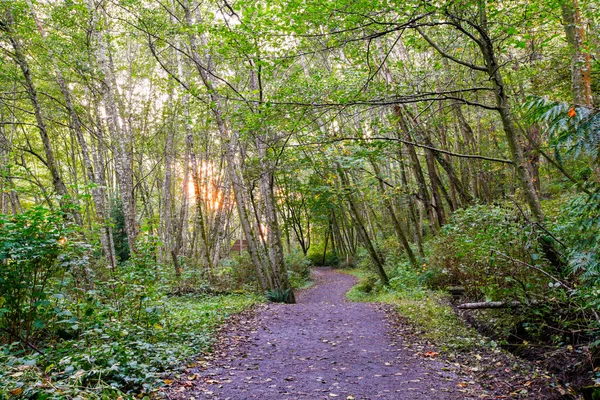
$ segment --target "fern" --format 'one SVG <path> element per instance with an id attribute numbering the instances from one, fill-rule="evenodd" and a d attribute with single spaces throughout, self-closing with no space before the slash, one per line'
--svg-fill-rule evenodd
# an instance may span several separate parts
<path id="1" fill-rule="evenodd" d="M 292 303 L 291 290 L 287 288 L 284 292 L 280 289 L 276 289 L 269 291 L 267 294 L 267 298 L 270 302 L 279 303 L 284 303 L 288 304 Z"/>
<path id="2" fill-rule="evenodd" d="M 565 146 L 569 155 L 577 157 L 583 154 L 597 160 L 600 143 L 600 111 L 596 109 L 582 106 L 572 106 L 567 103 L 554 101 L 540 97 L 532 99 L 523 106 L 527 114 L 526 118 L 533 123 L 538 123 L 545 127 L 552 144 Z"/>
<path id="3" fill-rule="evenodd" d="M 600 147 L 600 110 L 581 106 L 572 106 L 566 103 L 553 101 L 543 98 L 533 98 L 523 106 L 529 122 L 539 124 L 546 129 L 551 145 L 567 148 L 566 155 L 575 158 L 584 156 L 597 163 Z M 591 180 L 587 182 L 591 190 L 591 195 L 580 195 L 571 202 L 567 209 L 570 219 L 574 225 L 576 239 L 569 250 L 569 265 L 573 274 L 578 276 L 584 281 L 590 284 L 600 284 L 600 228 L 600 187 Z"/>

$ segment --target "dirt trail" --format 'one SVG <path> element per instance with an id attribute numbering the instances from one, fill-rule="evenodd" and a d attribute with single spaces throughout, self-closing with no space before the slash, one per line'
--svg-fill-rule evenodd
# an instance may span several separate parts
<path id="1" fill-rule="evenodd" d="M 215 359 L 205 363 L 201 370 L 192 370 L 193 380 L 169 392 L 171 399 L 307 399 L 473 399 L 461 385 L 463 380 L 448 368 L 448 364 L 426 357 L 404 345 L 401 337 L 394 337 L 384 311 L 375 304 L 346 302 L 345 294 L 355 283 L 355 278 L 321 267 L 313 272 L 318 284 L 299 294 L 297 305 L 273 304 L 260 309 L 251 317 L 240 320 L 227 336 L 225 348 L 218 350 Z M 477 387 L 470 386 L 470 393 L 478 392 Z"/>

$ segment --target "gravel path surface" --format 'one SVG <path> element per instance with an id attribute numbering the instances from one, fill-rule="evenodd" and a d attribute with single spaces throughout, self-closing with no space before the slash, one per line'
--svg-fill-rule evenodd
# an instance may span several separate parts
<path id="1" fill-rule="evenodd" d="M 167 396 L 172 399 L 335 399 L 476 399 L 477 386 L 470 382 L 468 391 L 463 388 L 468 384 L 449 365 L 418 352 L 403 343 L 402 335 L 395 335 L 383 309 L 375 304 L 346 302 L 345 294 L 356 282 L 354 277 L 326 268 L 314 269 L 313 274 L 317 281 L 315 286 L 298 294 L 298 305 L 273 304 L 259 308 L 256 312 L 242 317 L 223 334 L 223 338 L 212 359 L 205 359 L 198 367 L 188 370 L 188 381 L 183 376 L 183 382 L 171 388 Z"/>

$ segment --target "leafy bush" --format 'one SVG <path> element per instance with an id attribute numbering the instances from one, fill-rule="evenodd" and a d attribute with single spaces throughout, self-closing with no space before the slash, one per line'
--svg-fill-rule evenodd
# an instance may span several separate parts
<path id="1" fill-rule="evenodd" d="M 0 397 L 16 392 L 31 398 L 72 398 L 78 396 L 92 399 L 115 398 L 124 393 L 134 394 L 147 393 L 164 384 L 165 374 L 179 371 L 191 357 L 206 350 L 211 343 L 215 326 L 230 314 L 241 311 L 261 299 L 256 295 L 196 296 L 167 297 L 157 293 L 151 296 L 142 295 L 153 290 L 136 291 L 127 301 L 134 306 L 117 310 L 107 302 L 100 302 L 103 296 L 100 292 L 88 293 L 87 305 L 94 310 L 76 317 L 77 308 L 82 308 L 82 304 L 73 305 L 69 332 L 80 332 L 65 340 L 57 340 L 44 356 L 36 353 L 26 352 L 13 344 L 4 346 L 0 350 Z"/>
<path id="2" fill-rule="evenodd" d="M 90 247 L 77 241 L 77 230 L 63 219 L 62 215 L 40 208 L 34 208 L 21 215 L 0 217 L 0 248 L 2 267 L 0 271 L 1 329 L 11 334 L 4 336 L 0 346 L 0 399 L 15 396 L 39 399 L 58 399 L 73 398 L 106 399 L 148 393 L 163 384 L 164 374 L 178 370 L 193 356 L 207 349 L 212 341 L 214 327 L 230 314 L 240 311 L 261 300 L 260 295 L 242 294 L 217 296 L 197 295 L 171 296 L 173 286 L 180 284 L 171 267 L 157 264 L 155 257 L 157 241 L 154 236 L 142 235 L 138 243 L 138 251 L 114 270 L 101 265 L 88 264 L 87 255 Z M 185 280 L 195 275 L 193 268 L 186 268 L 183 273 Z"/>
<path id="3" fill-rule="evenodd" d="M 291 295 L 292 293 L 290 289 L 283 290 L 279 289 L 274 289 L 276 290 L 272 290 L 267 293 L 267 299 L 272 302 L 279 303 L 284 303 L 288 304 L 292 303 L 292 299 Z"/>
<path id="4" fill-rule="evenodd" d="M 581 195 L 573 199 L 569 204 L 567 208 L 567 213 L 568 217 L 571 221 L 569 255 L 569 265 L 572 271 L 576 276 L 580 276 L 583 281 L 593 286 L 600 286 L 600 242 L 598 239 L 600 236 L 600 189 L 589 196 Z"/>
<path id="5" fill-rule="evenodd" d="M 255 267 L 250 258 L 248 252 L 242 252 L 241 255 L 234 254 L 228 258 L 220 260 L 213 273 L 214 286 L 218 289 L 226 289 L 231 291 L 242 290 L 253 290 L 257 288 L 258 284 L 258 280 L 256 274 Z"/>
<path id="6" fill-rule="evenodd" d="M 337 253 L 331 252 L 333 251 L 328 251 L 323 258 L 323 249 L 320 250 L 316 249 L 311 249 L 307 256 L 313 266 L 338 266 L 340 263 Z"/>
<path id="7" fill-rule="evenodd" d="M 286 255 L 286 261 L 288 276 L 290 283 L 293 288 L 297 288 L 305 286 L 310 279 L 311 273 L 311 261 L 306 257 L 303 254 L 299 249 L 294 249 L 292 252 Z"/>
<path id="8" fill-rule="evenodd" d="M 26 343 L 34 339 L 61 313 L 52 306 L 51 297 L 61 298 L 62 294 L 57 289 L 55 280 L 72 268 L 81 267 L 87 260 L 81 253 L 87 247 L 73 239 L 77 236 L 74 226 L 66 222 L 61 213 L 51 211 L 41 207 L 36 207 L 16 216 L 0 215 L 0 266 L 0 328 L 3 334 L 0 338 L 7 342 L 12 340 Z"/>
<path id="9" fill-rule="evenodd" d="M 130 256 L 130 252 L 127 235 L 125 227 L 125 217 L 124 217 L 122 204 L 120 199 L 116 198 L 110 201 L 110 214 L 113 225 L 113 238 L 116 255 L 118 260 L 122 262 L 128 260 Z"/>
<path id="10" fill-rule="evenodd" d="M 518 210 L 507 207 L 478 205 L 470 208 L 456 211 L 447 225 L 442 228 L 441 234 L 434 240 L 430 261 L 433 272 L 430 279 L 440 286 L 463 285 L 471 298 L 494 300 L 504 300 L 529 296 L 546 292 L 548 288 L 549 279 L 538 271 L 548 268 L 548 263 L 542 258 L 536 229 L 521 217 Z"/>

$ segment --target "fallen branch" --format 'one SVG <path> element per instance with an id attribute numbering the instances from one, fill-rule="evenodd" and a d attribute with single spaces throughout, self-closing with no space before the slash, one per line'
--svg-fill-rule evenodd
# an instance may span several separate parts
<path id="1" fill-rule="evenodd" d="M 44 357 L 45 353 L 34 345 L 29 342 L 16 333 L 8 329 L 4 328 L 0 328 L 3 331 L 19 341 L 20 342 L 38 353 Z"/>
<path id="2" fill-rule="evenodd" d="M 460 309 L 493 309 L 510 308 L 514 308 L 541 304 L 541 302 L 533 300 L 525 303 L 520 301 L 496 301 L 468 303 L 461 304 L 457 306 Z"/>
<path id="3" fill-rule="evenodd" d="M 554 281 L 559 285 L 571 292 L 574 290 L 566 283 L 540 268 L 509 256 L 501 252 L 494 250 L 494 252 L 508 260 L 533 269 L 545 275 Z"/>

